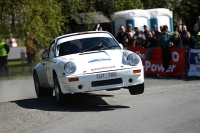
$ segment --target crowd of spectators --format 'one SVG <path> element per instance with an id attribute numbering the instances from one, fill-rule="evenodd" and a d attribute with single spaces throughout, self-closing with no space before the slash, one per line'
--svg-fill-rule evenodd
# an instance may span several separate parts
<path id="1" fill-rule="evenodd" d="M 135 47 L 142 48 L 148 48 L 148 49 L 145 54 L 145 59 L 150 61 L 151 57 L 152 52 L 153 54 L 154 48 L 160 47 L 162 50 L 163 68 L 164 66 L 165 70 L 168 68 L 169 62 L 169 54 L 170 48 L 185 48 L 186 50 L 193 49 L 200 49 L 200 16 L 197 17 L 197 22 L 194 26 L 193 31 L 194 34 L 191 34 L 191 32 L 187 30 L 187 26 L 183 23 L 181 18 L 177 19 L 177 23 L 174 27 L 174 33 L 169 33 L 167 25 L 161 25 L 159 31 L 157 25 L 152 25 L 154 26 L 150 28 L 146 25 L 143 26 L 142 30 L 138 27 L 134 27 L 130 24 L 129 23 L 125 30 L 125 27 L 122 25 L 120 26 L 119 31 L 116 37 L 117 41 L 125 46 L 129 50 L 133 50 L 131 49 Z"/>

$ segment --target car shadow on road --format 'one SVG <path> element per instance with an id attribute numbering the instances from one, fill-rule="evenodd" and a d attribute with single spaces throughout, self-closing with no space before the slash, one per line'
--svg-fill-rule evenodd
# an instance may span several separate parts
<path id="1" fill-rule="evenodd" d="M 127 108 L 131 108 L 129 106 L 117 105 L 110 105 L 103 99 L 101 98 L 106 97 L 113 97 L 113 95 L 103 95 L 88 93 L 84 94 L 74 94 L 70 99 L 70 103 L 66 103 L 62 105 L 59 105 L 56 101 L 54 95 L 53 97 L 39 98 L 30 99 L 14 101 L 13 102 L 20 106 L 20 107 L 28 109 L 34 109 L 46 111 L 50 111 L 71 112 L 90 112 L 109 111 L 119 109 Z"/>

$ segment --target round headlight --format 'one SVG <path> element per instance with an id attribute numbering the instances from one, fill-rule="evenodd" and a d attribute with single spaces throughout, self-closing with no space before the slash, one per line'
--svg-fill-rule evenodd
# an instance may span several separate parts
<path id="1" fill-rule="evenodd" d="M 71 74 L 75 72 L 76 70 L 76 65 L 72 62 L 70 61 L 66 63 L 64 67 L 65 70 L 67 74 Z"/>
<path id="2" fill-rule="evenodd" d="M 139 64 L 140 60 L 137 56 L 137 55 L 133 53 L 129 55 L 128 54 L 127 60 L 128 64 L 132 66 L 137 66 Z"/>

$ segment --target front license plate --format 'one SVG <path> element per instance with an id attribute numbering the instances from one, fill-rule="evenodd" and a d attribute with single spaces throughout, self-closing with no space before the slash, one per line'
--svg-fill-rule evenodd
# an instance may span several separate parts
<path id="1" fill-rule="evenodd" d="M 97 79 L 101 79 L 105 78 L 116 77 L 117 75 L 117 73 L 115 72 L 110 73 L 98 74 L 96 75 Z"/>

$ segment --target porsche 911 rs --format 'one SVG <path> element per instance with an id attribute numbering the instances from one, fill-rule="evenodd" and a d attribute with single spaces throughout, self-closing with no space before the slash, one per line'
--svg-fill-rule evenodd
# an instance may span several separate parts
<path id="1" fill-rule="evenodd" d="M 42 57 L 42 61 L 40 62 L 34 67 L 33 74 L 35 89 L 37 97 L 52 96 L 55 91 L 55 96 L 58 103 L 63 103 L 72 94 L 77 93 L 83 93 L 95 91 L 107 90 L 109 91 L 121 89 L 128 89 L 131 95 L 143 94 L 144 90 L 144 71 L 143 66 L 141 60 L 139 56 L 133 52 L 128 50 L 123 50 L 123 46 L 117 42 L 113 35 L 108 32 L 102 31 L 87 31 L 89 32 L 84 32 L 68 34 L 56 37 L 49 45 L 49 49 L 43 52 Z"/>

